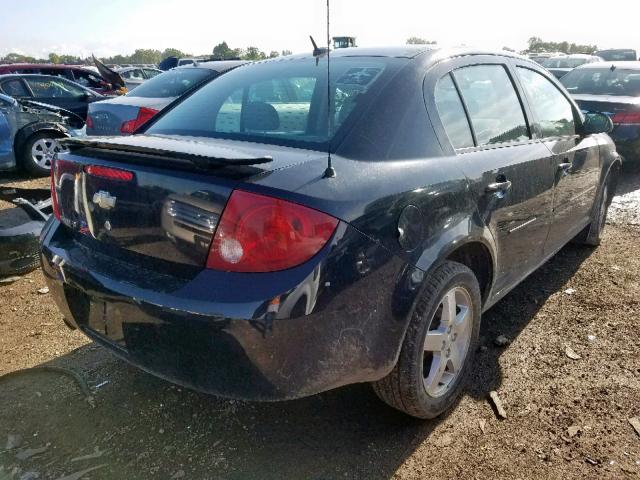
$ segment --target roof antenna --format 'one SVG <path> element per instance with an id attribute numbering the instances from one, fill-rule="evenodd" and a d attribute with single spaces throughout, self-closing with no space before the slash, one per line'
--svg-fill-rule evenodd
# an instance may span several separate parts
<path id="1" fill-rule="evenodd" d="M 332 123 L 331 110 L 330 62 L 330 0 L 326 0 L 327 23 L 326 34 L 326 39 L 327 45 L 326 49 L 327 59 L 327 156 L 327 167 L 323 175 L 323 178 L 332 178 L 336 177 L 336 172 L 332 165 L 330 137 Z"/>

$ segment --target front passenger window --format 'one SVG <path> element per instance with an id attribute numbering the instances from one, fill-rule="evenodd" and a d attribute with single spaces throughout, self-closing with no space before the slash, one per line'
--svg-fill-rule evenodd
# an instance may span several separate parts
<path id="1" fill-rule="evenodd" d="M 517 67 L 518 75 L 525 91 L 530 100 L 532 110 L 536 117 L 542 137 L 573 136 L 576 132 L 572 106 L 565 96 L 562 94 L 558 88 L 542 75 L 528 68 Z"/>

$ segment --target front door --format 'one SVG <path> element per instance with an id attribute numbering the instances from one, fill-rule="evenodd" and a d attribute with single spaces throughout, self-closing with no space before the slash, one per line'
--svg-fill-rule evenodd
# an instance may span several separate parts
<path id="1" fill-rule="evenodd" d="M 88 101 L 88 92 L 71 82 L 59 77 L 58 78 L 43 76 L 24 77 L 32 93 L 34 100 L 59 107 L 71 111 L 82 118 L 86 118 Z"/>
<path id="2" fill-rule="evenodd" d="M 551 254 L 563 246 L 587 224 L 596 198 L 601 168 L 598 144 L 593 136 L 582 137 L 576 134 L 576 120 L 578 113 L 562 91 L 540 72 L 522 65 L 516 68 L 517 74 L 529 101 L 535 120 L 536 135 L 540 137 L 553 156 L 556 173 L 556 185 L 553 206 L 553 221 L 545 249 L 546 254 Z"/>

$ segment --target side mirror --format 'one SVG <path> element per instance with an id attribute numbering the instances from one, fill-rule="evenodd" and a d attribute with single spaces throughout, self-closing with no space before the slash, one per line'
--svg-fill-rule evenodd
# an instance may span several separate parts
<path id="1" fill-rule="evenodd" d="M 605 115 L 606 114 L 595 112 L 597 113 L 589 113 L 585 114 L 585 119 L 582 125 L 581 132 L 583 135 L 587 135 L 603 133 L 609 133 L 614 129 L 613 123 L 609 116 Z"/>

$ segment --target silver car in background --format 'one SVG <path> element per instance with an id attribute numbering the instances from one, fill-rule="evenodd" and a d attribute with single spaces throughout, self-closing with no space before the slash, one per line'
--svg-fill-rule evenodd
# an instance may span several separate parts
<path id="1" fill-rule="evenodd" d="M 246 63 L 245 61 L 213 61 L 179 67 L 160 74 L 149 80 L 123 96 L 91 104 L 88 111 L 87 120 L 87 135 L 127 135 L 131 134 L 150 119 L 157 113 L 186 92 L 203 84 L 226 72 Z"/>

